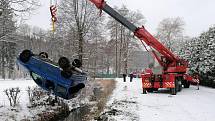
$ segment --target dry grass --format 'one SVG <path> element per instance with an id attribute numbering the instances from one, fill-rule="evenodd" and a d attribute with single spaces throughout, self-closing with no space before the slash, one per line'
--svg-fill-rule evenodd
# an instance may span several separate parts
<path id="1" fill-rule="evenodd" d="M 102 91 L 100 97 L 100 99 L 98 101 L 98 106 L 97 104 L 98 108 L 98 113 L 100 114 L 103 110 L 105 106 L 106 102 L 107 104 L 108 98 L 112 93 L 115 87 L 115 83 L 117 83 L 113 80 L 100 80 L 99 82 L 102 87 Z"/>

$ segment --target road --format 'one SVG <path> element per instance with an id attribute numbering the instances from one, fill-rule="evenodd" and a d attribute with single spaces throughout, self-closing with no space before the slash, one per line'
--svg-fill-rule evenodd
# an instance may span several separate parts
<path id="1" fill-rule="evenodd" d="M 107 107 L 101 117 L 108 117 L 109 120 L 124 121 L 213 121 L 215 114 L 215 89 L 200 86 L 200 90 L 196 90 L 198 87 L 192 86 L 187 89 L 183 88 L 181 92 L 176 95 L 170 95 L 168 90 L 162 89 L 155 93 L 142 94 L 141 83 L 141 79 L 134 79 L 133 82 L 124 82 L 120 77 L 115 81 L 117 81 L 116 88 L 114 91 L 107 104 Z"/>

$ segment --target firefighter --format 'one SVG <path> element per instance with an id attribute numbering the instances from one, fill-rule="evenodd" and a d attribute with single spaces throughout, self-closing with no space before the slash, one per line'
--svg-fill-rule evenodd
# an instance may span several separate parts
<path id="1" fill-rule="evenodd" d="M 200 78 L 199 77 L 199 73 L 195 72 L 193 75 L 194 79 L 196 80 L 197 86 L 197 90 L 199 90 L 199 85 L 200 81 L 199 83 Z"/>
<path id="2" fill-rule="evenodd" d="M 196 80 L 197 84 L 197 90 L 199 90 L 199 85 L 200 81 L 198 80 L 200 80 L 199 73 L 199 64 L 195 70 L 194 75 L 194 79 Z"/>

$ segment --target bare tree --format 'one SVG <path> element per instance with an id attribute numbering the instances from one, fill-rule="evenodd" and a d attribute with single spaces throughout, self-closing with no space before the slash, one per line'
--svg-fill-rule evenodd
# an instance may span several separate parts
<path id="1" fill-rule="evenodd" d="M 158 26 L 157 31 L 156 37 L 161 41 L 170 49 L 173 51 L 174 51 L 174 43 L 175 45 L 176 41 L 180 39 L 180 37 L 183 37 L 183 33 L 185 22 L 179 17 L 175 17 L 177 18 L 166 18 L 161 21 Z"/>
<path id="2" fill-rule="evenodd" d="M 61 22 L 63 22 L 64 26 L 64 28 L 67 28 L 67 30 L 72 31 L 73 35 L 73 42 L 78 41 L 78 51 L 77 51 L 79 58 L 82 62 L 83 59 L 84 51 L 84 46 L 85 40 L 88 34 L 89 30 L 97 25 L 97 21 L 99 17 L 97 13 L 98 13 L 97 9 L 93 5 L 88 2 L 90 1 L 82 0 L 64 0 L 60 5 Z"/>
<path id="3" fill-rule="evenodd" d="M 115 50 L 114 58 L 111 58 L 115 60 L 112 66 L 116 68 L 115 69 L 116 76 L 119 76 L 120 73 L 128 73 L 128 58 L 129 52 L 134 50 L 138 46 L 137 42 L 133 36 L 133 33 L 130 31 L 125 27 L 118 22 L 112 18 L 110 17 L 108 22 L 107 25 L 110 32 L 110 39 L 111 39 L 109 43 L 115 47 L 114 52 Z M 143 15 L 140 12 L 136 11 L 131 11 L 124 6 L 123 5 L 120 9 L 116 8 L 115 9 L 119 11 L 119 13 L 125 17 L 130 21 L 135 24 L 139 26 L 144 24 L 145 20 Z"/>
<path id="4" fill-rule="evenodd" d="M 17 106 L 19 97 L 18 96 L 20 92 L 20 90 L 17 86 L 17 88 L 12 88 L 4 90 L 4 91 L 8 98 L 10 103 L 10 106 L 14 107 Z"/>

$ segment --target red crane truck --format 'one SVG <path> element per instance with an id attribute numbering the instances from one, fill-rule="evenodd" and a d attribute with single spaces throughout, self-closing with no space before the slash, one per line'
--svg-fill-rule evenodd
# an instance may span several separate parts
<path id="1" fill-rule="evenodd" d="M 126 18 L 121 15 L 112 8 L 103 0 L 88 0 L 95 4 L 97 8 L 104 11 L 116 20 L 133 32 L 134 34 L 142 43 L 145 47 L 144 43 L 145 43 L 150 47 L 152 48 L 152 53 L 162 67 L 163 67 L 162 74 L 153 74 L 153 72 L 149 70 L 146 70 L 144 74 L 141 75 L 142 81 L 142 85 L 143 93 L 156 91 L 160 88 L 169 88 L 171 92 L 171 94 L 176 95 L 177 92 L 181 91 L 182 87 L 183 84 L 184 88 L 189 88 L 191 82 L 192 83 L 199 83 L 198 79 L 195 79 L 191 76 L 187 74 L 188 67 L 188 63 L 184 60 L 179 58 L 179 57 L 174 54 L 167 48 L 148 32 L 144 27 L 145 26 L 139 27 L 137 27 L 126 19 Z"/>

